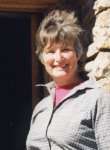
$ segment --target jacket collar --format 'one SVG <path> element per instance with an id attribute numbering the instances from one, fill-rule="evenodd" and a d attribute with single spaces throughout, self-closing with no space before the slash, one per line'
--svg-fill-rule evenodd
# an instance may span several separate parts
<path id="1" fill-rule="evenodd" d="M 88 88 L 89 89 L 94 88 L 95 86 L 95 88 L 99 86 L 97 85 L 95 80 L 91 79 L 87 80 L 76 86 L 72 89 L 72 94 L 74 90 L 74 93 L 80 90 L 83 90 Z M 55 88 L 55 82 L 53 81 L 50 82 L 45 84 L 36 84 L 37 87 L 45 87 L 49 93 L 50 95 Z"/>

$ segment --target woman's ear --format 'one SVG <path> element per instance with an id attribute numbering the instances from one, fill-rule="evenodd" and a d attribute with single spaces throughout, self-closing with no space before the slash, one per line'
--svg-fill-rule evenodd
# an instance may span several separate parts
<path id="1" fill-rule="evenodd" d="M 78 62 L 81 58 L 81 54 L 77 54 Z"/>
<path id="2" fill-rule="evenodd" d="M 81 56 L 78 52 L 74 52 L 76 53 L 77 61 L 79 61 L 81 57 Z"/>

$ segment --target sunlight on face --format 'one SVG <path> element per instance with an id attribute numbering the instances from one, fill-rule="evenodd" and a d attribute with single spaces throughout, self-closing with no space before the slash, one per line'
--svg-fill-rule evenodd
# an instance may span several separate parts
<path id="1" fill-rule="evenodd" d="M 71 83 L 74 79 L 75 75 L 76 77 L 77 70 L 77 66 L 78 58 L 76 54 L 75 50 L 74 50 L 72 45 L 70 45 L 64 46 L 61 42 L 59 43 L 54 43 L 49 49 L 47 46 L 45 47 L 42 55 L 43 57 L 43 63 L 46 70 L 49 74 L 54 80 L 54 81 L 58 82 L 60 81 L 65 82 L 63 81 L 68 82 L 70 82 Z"/>

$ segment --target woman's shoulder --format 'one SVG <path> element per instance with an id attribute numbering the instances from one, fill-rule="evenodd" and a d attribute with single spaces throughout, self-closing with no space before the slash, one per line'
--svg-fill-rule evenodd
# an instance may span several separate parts
<path id="1" fill-rule="evenodd" d="M 45 96 L 47 97 L 42 98 L 35 106 L 33 109 L 33 115 L 39 112 L 40 111 L 42 111 L 48 107 L 49 96 Z"/>
<path id="2" fill-rule="evenodd" d="M 109 105 L 110 101 L 110 92 L 107 92 L 107 91 L 102 88 L 104 87 L 99 86 L 99 83 L 98 85 L 97 81 L 89 79 L 88 81 L 85 81 L 85 84 L 87 84 L 87 87 L 91 87 L 90 93 L 92 94 L 90 95 L 94 95 L 93 96 L 96 100 L 96 101 L 100 103 L 100 102 L 103 103 L 108 103 Z"/>
<path id="3" fill-rule="evenodd" d="M 110 99 L 110 92 L 105 91 L 103 88 L 104 87 L 99 86 L 99 85 L 96 80 L 90 79 L 85 81 L 84 81 L 80 87 L 80 89 L 84 90 L 82 89 L 86 90 L 86 94 L 90 97 L 93 97 L 95 99 L 100 99 L 105 98 Z"/>
<path id="4" fill-rule="evenodd" d="M 42 98 L 41 99 L 35 106 L 33 110 L 33 116 L 39 112 L 40 111 L 42 111 L 48 108 L 49 107 L 50 99 L 50 91 L 53 86 L 54 83 L 53 82 L 49 82 L 45 84 L 37 84 L 36 86 L 37 88 L 41 88 L 42 87 L 44 97 Z"/>

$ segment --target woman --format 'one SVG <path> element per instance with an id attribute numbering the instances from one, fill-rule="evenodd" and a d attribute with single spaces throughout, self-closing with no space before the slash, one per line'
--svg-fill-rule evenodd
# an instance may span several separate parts
<path id="1" fill-rule="evenodd" d="M 37 53 L 48 74 L 52 77 L 53 81 L 43 86 L 48 89 L 49 95 L 39 102 L 35 108 L 32 117 L 31 125 L 27 140 L 27 150 L 90 150 L 110 150 L 110 95 L 104 92 L 96 86 L 95 81 L 89 80 L 84 81 L 80 76 L 79 65 L 80 60 L 83 53 L 82 47 L 80 42 L 79 37 L 82 31 L 80 27 L 77 23 L 77 20 L 73 12 L 71 12 L 64 10 L 52 10 L 44 19 L 41 24 L 37 33 Z"/>

